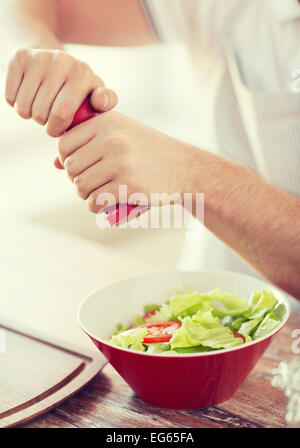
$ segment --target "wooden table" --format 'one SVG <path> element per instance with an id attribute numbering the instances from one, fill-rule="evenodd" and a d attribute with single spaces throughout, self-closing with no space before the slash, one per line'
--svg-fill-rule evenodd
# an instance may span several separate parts
<path id="1" fill-rule="evenodd" d="M 148 404 L 139 399 L 110 365 L 106 366 L 103 371 L 84 389 L 75 396 L 49 413 L 26 425 L 31 428 L 46 427 L 95 427 L 114 428 L 123 427 L 182 428 L 214 428 L 223 427 L 230 428 L 285 427 L 285 398 L 282 391 L 270 385 L 270 381 L 272 377 L 271 370 L 276 367 L 280 361 L 292 358 L 293 354 L 291 348 L 292 339 L 291 334 L 295 328 L 300 328 L 300 314 L 293 314 L 284 329 L 276 337 L 264 356 L 233 397 L 220 405 L 201 410 L 180 411 L 158 408 Z"/>

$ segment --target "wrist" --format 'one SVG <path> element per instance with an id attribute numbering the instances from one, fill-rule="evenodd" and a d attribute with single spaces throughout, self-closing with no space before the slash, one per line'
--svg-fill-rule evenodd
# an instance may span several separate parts
<path id="1" fill-rule="evenodd" d="M 207 220 L 211 221 L 218 220 L 222 220 L 226 213 L 226 204 L 232 201 L 234 196 L 239 194 L 238 187 L 240 183 L 239 179 L 243 179 L 247 174 L 251 176 L 251 173 L 244 167 L 236 163 L 217 155 L 201 149 L 195 148 L 193 159 L 188 171 L 186 181 L 185 191 L 192 194 L 192 198 L 193 214 L 196 215 L 196 209 L 199 204 L 199 194 L 203 195 L 201 200 L 204 200 L 205 215 Z"/>
<path id="2" fill-rule="evenodd" d="M 1 54 L 0 68 L 4 70 L 6 69 L 11 59 L 16 53 L 16 52 L 22 48 L 32 49 L 53 50 L 63 50 L 63 45 L 55 35 L 48 29 L 42 25 L 36 27 L 38 28 L 31 30 L 31 34 L 27 33 L 22 34 L 22 38 L 17 40 L 12 41 L 10 45 L 2 49 Z"/>
<path id="3" fill-rule="evenodd" d="M 34 31 L 28 36 L 27 41 L 27 47 L 32 49 L 59 50 L 63 48 L 61 41 L 57 37 L 53 31 L 43 24 L 36 24 Z"/>

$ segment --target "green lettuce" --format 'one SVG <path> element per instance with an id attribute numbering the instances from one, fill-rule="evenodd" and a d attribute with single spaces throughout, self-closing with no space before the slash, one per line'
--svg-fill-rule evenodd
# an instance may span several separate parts
<path id="1" fill-rule="evenodd" d="M 176 353 L 196 353 L 203 352 L 212 351 L 216 350 L 210 347 L 205 347 L 200 345 L 200 346 L 191 347 L 179 348 L 175 348 L 174 351 Z"/>
<path id="2" fill-rule="evenodd" d="M 148 344 L 149 343 L 145 344 L 147 348 L 147 351 L 151 353 L 159 353 L 167 351 L 170 351 L 170 344 L 168 343 L 152 343 Z"/>
<path id="3" fill-rule="evenodd" d="M 213 291 L 210 295 L 211 302 L 213 309 L 215 315 L 220 317 L 229 316 L 235 316 L 240 315 L 246 312 L 249 307 L 249 302 L 245 299 L 223 291 L 218 288 Z"/>
<path id="4" fill-rule="evenodd" d="M 173 320 L 172 310 L 168 304 L 165 304 L 161 306 L 159 310 L 155 311 L 155 313 L 151 316 L 145 319 L 145 322 L 151 322 L 162 321 Z"/>
<path id="5" fill-rule="evenodd" d="M 203 352 L 234 347 L 245 343 L 243 338 L 234 336 L 233 331 L 240 333 L 247 343 L 267 335 L 279 326 L 286 313 L 286 306 L 278 301 L 271 290 L 255 290 L 249 300 L 221 290 L 218 288 L 206 294 L 201 294 L 187 288 L 184 292 L 177 291 L 164 305 L 150 304 L 144 307 L 145 314 L 154 312 L 148 317 L 138 315 L 134 317 L 131 330 L 119 323 L 110 341 L 119 346 L 135 350 L 166 354 Z M 137 326 L 146 322 L 169 321 L 171 320 L 180 321 L 182 325 L 174 332 L 170 341 L 166 343 L 142 343 L 148 330 Z"/>
<path id="6" fill-rule="evenodd" d="M 120 323 L 118 323 L 115 328 L 113 332 L 114 335 L 116 335 L 128 329 L 129 328 Z"/>
<path id="7" fill-rule="evenodd" d="M 262 320 L 262 318 L 255 318 L 247 321 L 243 322 L 238 330 L 238 333 L 243 334 L 241 335 L 245 336 L 253 334 L 256 329 Z"/>
<path id="8" fill-rule="evenodd" d="M 259 297 L 257 291 L 252 297 L 249 310 L 246 314 L 247 318 L 252 319 L 260 317 L 264 317 L 269 311 L 271 311 L 278 301 L 271 290 L 263 290 Z"/>
<path id="9" fill-rule="evenodd" d="M 160 305 L 156 304 L 148 304 L 144 306 L 144 314 L 147 314 L 160 309 Z"/>
<path id="10" fill-rule="evenodd" d="M 276 320 L 268 315 L 267 314 L 253 335 L 253 339 L 257 339 L 261 337 L 265 336 L 270 333 L 276 328 L 280 325 L 280 321 L 276 319 Z"/>
<path id="11" fill-rule="evenodd" d="M 112 343 L 121 347 L 128 348 L 135 350 L 141 351 L 145 351 L 145 347 L 143 343 L 143 340 L 147 333 L 146 329 L 142 327 L 138 328 L 135 328 L 124 331 L 121 333 L 112 336 L 111 341 Z"/>
<path id="12" fill-rule="evenodd" d="M 207 309 L 211 309 L 210 297 L 206 294 L 193 293 L 191 294 L 180 295 L 172 296 L 169 300 L 169 305 L 171 312 L 174 317 L 183 316 L 192 316 L 200 310 Z"/>
<path id="13" fill-rule="evenodd" d="M 281 303 L 277 303 L 277 304 L 273 309 L 271 313 L 269 315 L 273 317 L 276 321 L 276 319 L 282 321 L 285 315 L 287 310 L 285 304 Z"/>
<path id="14" fill-rule="evenodd" d="M 228 327 L 224 327 L 221 323 L 219 319 L 213 316 L 211 310 L 203 313 L 199 312 L 195 316 L 183 318 L 181 327 L 173 333 L 170 343 L 171 349 L 175 349 L 182 348 L 202 346 L 218 349 L 223 348 L 228 348 L 242 344 L 244 339 L 240 338 L 236 338 Z"/>
<path id="15" fill-rule="evenodd" d="M 135 327 L 141 325 L 145 323 L 145 319 L 141 316 L 140 315 L 136 315 L 134 318 L 133 323 L 133 327 Z"/>
<path id="16" fill-rule="evenodd" d="M 245 317 L 239 317 L 235 318 L 231 323 L 230 326 L 234 331 L 238 331 L 243 323 L 244 322 L 247 320 Z"/>

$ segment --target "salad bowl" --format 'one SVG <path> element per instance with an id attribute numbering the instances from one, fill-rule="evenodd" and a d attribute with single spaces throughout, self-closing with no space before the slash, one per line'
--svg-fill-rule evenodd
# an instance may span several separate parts
<path id="1" fill-rule="evenodd" d="M 140 398 L 152 405 L 175 409 L 192 409 L 203 408 L 218 404 L 232 397 L 267 349 L 276 333 L 285 325 L 290 313 L 289 301 L 283 292 L 265 281 L 242 274 L 230 272 L 167 270 L 133 277 L 111 284 L 93 292 L 81 302 L 78 311 L 78 318 L 80 326 L 116 370 Z M 132 350 L 113 344 L 109 341 L 118 322 L 130 326 L 135 316 L 143 313 L 144 306 L 150 303 L 165 304 L 175 290 L 183 290 L 189 287 L 201 294 L 219 288 L 241 297 L 249 298 L 254 290 L 271 290 L 285 310 L 278 327 L 266 335 L 250 342 L 229 348 L 197 353 L 150 353 Z"/>

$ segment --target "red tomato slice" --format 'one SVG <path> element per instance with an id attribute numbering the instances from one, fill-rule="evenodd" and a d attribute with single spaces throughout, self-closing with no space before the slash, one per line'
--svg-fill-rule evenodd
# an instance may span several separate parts
<path id="1" fill-rule="evenodd" d="M 172 337 L 174 331 L 178 329 L 182 324 L 178 321 L 164 321 L 160 322 L 153 322 L 142 324 L 137 327 L 143 327 L 147 329 L 147 334 L 144 338 L 143 343 L 154 343 L 169 342 Z"/>
<path id="2" fill-rule="evenodd" d="M 233 330 L 231 330 L 234 335 L 234 337 L 238 337 L 243 339 L 243 340 L 245 344 L 246 340 L 245 337 L 241 334 Z"/>

